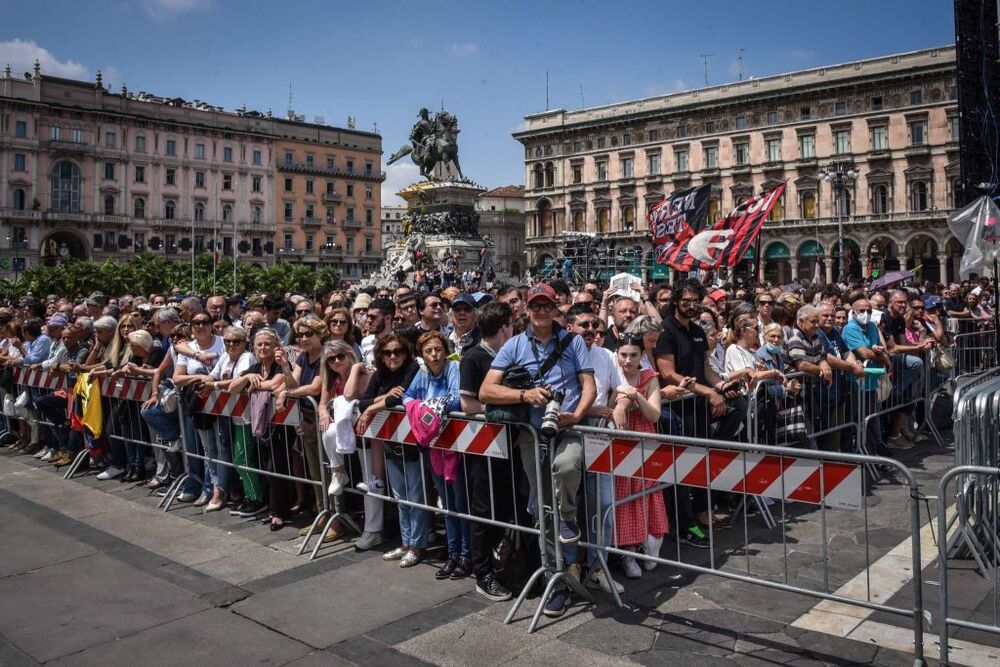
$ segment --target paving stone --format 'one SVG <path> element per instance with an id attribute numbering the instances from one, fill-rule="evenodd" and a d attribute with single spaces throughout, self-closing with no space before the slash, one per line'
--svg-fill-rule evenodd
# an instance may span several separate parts
<path id="1" fill-rule="evenodd" d="M 732 667 L 739 664 L 726 657 L 707 655 L 672 649 L 662 649 L 634 655 L 629 657 L 634 662 L 652 667 L 675 667 L 679 666 L 690 667 Z"/>
<path id="2" fill-rule="evenodd" d="M 453 621 L 394 646 L 399 651 L 434 665 L 453 666 L 475 665 L 482 667 L 497 665 L 517 658 L 530 649 L 553 639 L 538 631 L 529 635 L 526 631 L 527 625 L 507 625 L 486 622 L 480 615 L 473 615 Z"/>
<path id="3" fill-rule="evenodd" d="M 398 644 L 455 620 L 475 614 L 490 603 L 479 597 L 461 596 L 431 608 L 425 609 L 370 631 L 366 634 L 371 638 L 390 646 Z"/>
<path id="4" fill-rule="evenodd" d="M 735 654 L 731 657 L 736 664 L 751 667 L 774 667 L 778 665 L 821 665 L 822 663 L 815 662 L 808 657 L 798 653 L 773 649 L 768 649 L 749 654 Z"/>
<path id="5" fill-rule="evenodd" d="M 816 659 L 826 661 L 831 661 L 835 659 L 842 659 L 852 663 L 864 664 L 871 663 L 879 647 L 863 642 L 859 642 L 836 636 L 795 627 L 789 627 L 785 632 L 803 649 Z"/>
<path id="6" fill-rule="evenodd" d="M 181 664 L 198 665 L 205 664 L 239 667 L 249 664 L 281 665 L 305 655 L 310 649 L 303 644 L 283 636 L 248 620 L 220 609 L 211 609 L 170 622 L 160 624 L 138 633 L 102 644 L 59 660 L 52 664 L 103 667 L 110 665 L 124 665 L 139 662 L 145 667 L 170 666 Z"/>
<path id="7" fill-rule="evenodd" d="M 320 650 L 311 652 L 302 657 L 288 663 L 283 667 L 351 667 L 355 664 L 347 660 L 325 650 Z"/>
<path id="8" fill-rule="evenodd" d="M 121 637 L 207 609 L 207 604 L 194 598 L 189 592 L 100 554 L 88 557 L 52 566 L 40 571 L 0 580 L 0 627 L 6 637 L 35 659 L 44 662 L 105 642 L 110 637 Z"/>
<path id="9" fill-rule="evenodd" d="M 0 577 L 37 570 L 56 564 L 91 555 L 97 552 L 94 548 L 40 525 L 35 521 L 22 515 L 14 507 L 0 506 L 0 521 L 4 528 L 2 559 L 0 559 Z"/>
<path id="10" fill-rule="evenodd" d="M 623 666 L 631 664 L 629 660 L 613 657 L 606 654 L 593 651 L 558 639 L 548 641 L 521 654 L 511 661 L 512 664 L 525 665 L 592 665 Z"/>
<path id="11" fill-rule="evenodd" d="M 472 586 L 470 578 L 464 581 L 436 581 L 433 576 L 434 567 L 429 564 L 403 570 L 396 564 L 370 559 L 259 593 L 230 607 L 235 611 L 317 648 L 322 648 L 366 632 L 468 592 Z"/>
<path id="12" fill-rule="evenodd" d="M 640 611 L 634 611 L 627 609 L 617 609 L 609 613 L 579 626 L 559 638 L 574 645 L 588 648 L 608 655 L 619 656 L 646 651 L 652 648 L 658 632 L 657 627 L 647 627 L 641 624 L 641 619 L 648 617 Z M 658 618 L 649 618 L 656 626 L 660 624 Z"/>
<path id="13" fill-rule="evenodd" d="M 682 626 L 664 624 L 663 628 L 657 636 L 651 651 L 656 652 L 665 650 L 724 657 L 732 654 L 736 639 L 734 635 L 700 630 L 681 631 Z"/>
<path id="14" fill-rule="evenodd" d="M 764 634 L 781 632 L 787 624 L 766 618 L 732 611 L 727 609 L 706 609 L 704 610 L 682 611 L 666 616 L 665 621 L 665 628 L 667 622 L 675 623 L 680 626 L 692 627 L 697 631 L 705 629 L 730 633 L 734 636 L 748 634 Z"/>
<path id="15" fill-rule="evenodd" d="M 872 548 L 885 549 L 891 549 L 897 546 L 911 536 L 910 530 L 906 530 L 890 528 L 873 528 L 868 531 L 868 543 Z M 864 532 L 860 532 L 857 537 L 858 543 L 864 546 Z"/>
<path id="16" fill-rule="evenodd" d="M 381 667 L 419 667 L 432 664 L 405 654 L 365 636 L 357 636 L 330 646 L 327 651 L 351 663 L 362 665 L 377 665 Z"/>
<path id="17" fill-rule="evenodd" d="M 762 634 L 740 634 L 737 638 L 734 648 L 735 653 L 750 654 L 762 651 L 774 650 L 789 653 L 804 654 L 805 652 L 799 645 L 794 638 L 782 632 Z"/>

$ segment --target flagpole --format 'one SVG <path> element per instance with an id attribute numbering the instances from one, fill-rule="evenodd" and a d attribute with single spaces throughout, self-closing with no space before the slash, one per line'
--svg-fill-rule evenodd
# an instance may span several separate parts
<path id="1" fill-rule="evenodd" d="M 193 293 L 196 289 L 195 284 L 195 247 L 194 243 L 195 233 L 195 223 L 194 216 L 192 216 L 191 227 L 191 290 Z"/>
<path id="2" fill-rule="evenodd" d="M 212 276 L 213 282 L 213 294 L 217 293 L 217 284 L 216 277 L 218 252 L 217 245 L 217 224 L 213 224 L 212 258 L 213 262 L 213 272 Z"/>
<path id="3" fill-rule="evenodd" d="M 238 231 L 236 217 L 234 214 L 233 219 L 233 285 L 232 292 L 237 293 L 237 268 L 238 246 Z"/>

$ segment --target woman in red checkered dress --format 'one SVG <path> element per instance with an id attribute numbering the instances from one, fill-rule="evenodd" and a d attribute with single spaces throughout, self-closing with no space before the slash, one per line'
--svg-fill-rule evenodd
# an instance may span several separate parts
<path id="1" fill-rule="evenodd" d="M 643 349 L 643 337 L 626 335 L 617 349 L 616 359 L 626 383 L 618 387 L 613 419 L 616 426 L 627 430 L 654 433 L 660 414 L 660 389 L 656 371 L 641 368 Z M 624 549 L 636 550 L 641 544 L 649 555 L 658 555 L 660 545 L 669 528 L 662 493 L 657 492 L 616 507 L 616 545 Z M 638 478 L 615 476 L 615 498 L 618 500 L 656 486 L 656 482 Z M 629 556 L 622 559 L 622 566 L 627 577 L 635 579 L 642 575 L 635 558 Z M 652 569 L 656 563 L 643 561 L 644 568 Z"/>

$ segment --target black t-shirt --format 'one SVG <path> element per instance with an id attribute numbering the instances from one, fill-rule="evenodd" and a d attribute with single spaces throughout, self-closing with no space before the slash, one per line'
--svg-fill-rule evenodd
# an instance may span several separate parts
<path id="1" fill-rule="evenodd" d="M 485 349 L 480 343 L 464 351 L 460 360 L 460 394 L 477 399 L 482 385 L 494 359 L 494 355 Z"/>
<path id="2" fill-rule="evenodd" d="M 894 317 L 887 316 L 883 318 L 885 336 L 891 338 L 895 344 L 907 344 L 905 333 L 906 327 L 904 316 Z"/>
<path id="3" fill-rule="evenodd" d="M 676 372 L 685 377 L 695 377 L 698 384 L 706 384 L 705 371 L 705 362 L 708 349 L 707 339 L 704 330 L 693 321 L 689 321 L 686 327 L 680 324 L 674 315 L 670 315 L 661 322 L 663 330 L 658 339 L 654 351 L 654 357 L 658 358 L 670 354 L 674 356 L 674 364 Z"/>
<path id="4" fill-rule="evenodd" d="M 603 347 L 615 353 L 620 344 L 619 339 L 615 333 L 617 327 L 611 326 L 607 328 L 605 333 Z"/>

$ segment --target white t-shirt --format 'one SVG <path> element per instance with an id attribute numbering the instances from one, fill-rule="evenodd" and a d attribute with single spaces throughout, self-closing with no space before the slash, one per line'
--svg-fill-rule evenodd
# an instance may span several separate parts
<path id="1" fill-rule="evenodd" d="M 0 340 L 0 354 L 6 354 L 13 360 L 19 360 L 23 356 L 18 348 L 12 344 L 11 339 L 5 338 Z"/>
<path id="2" fill-rule="evenodd" d="M 254 355 L 246 350 L 234 362 L 228 354 L 222 354 L 209 374 L 217 380 L 223 381 L 238 377 L 253 365 L 254 361 Z"/>
<path id="3" fill-rule="evenodd" d="M 730 375 L 746 368 L 756 369 L 758 361 L 753 353 L 734 343 L 728 346 L 726 350 L 725 363 L 725 372 Z"/>
<path id="4" fill-rule="evenodd" d="M 593 406 L 598 407 L 606 407 L 611 392 L 624 383 L 624 379 L 616 363 L 612 352 L 594 344 L 589 350 L 591 357 L 597 393 Z"/>
<path id="5" fill-rule="evenodd" d="M 209 373 L 210 367 L 194 357 L 178 354 L 177 357 L 177 366 L 183 365 L 186 367 L 188 375 L 204 375 Z M 188 345 L 196 352 L 208 352 L 216 355 L 217 359 L 228 355 L 224 355 L 224 344 L 222 336 L 214 335 L 212 345 L 202 348 L 195 339 L 188 341 Z"/>

